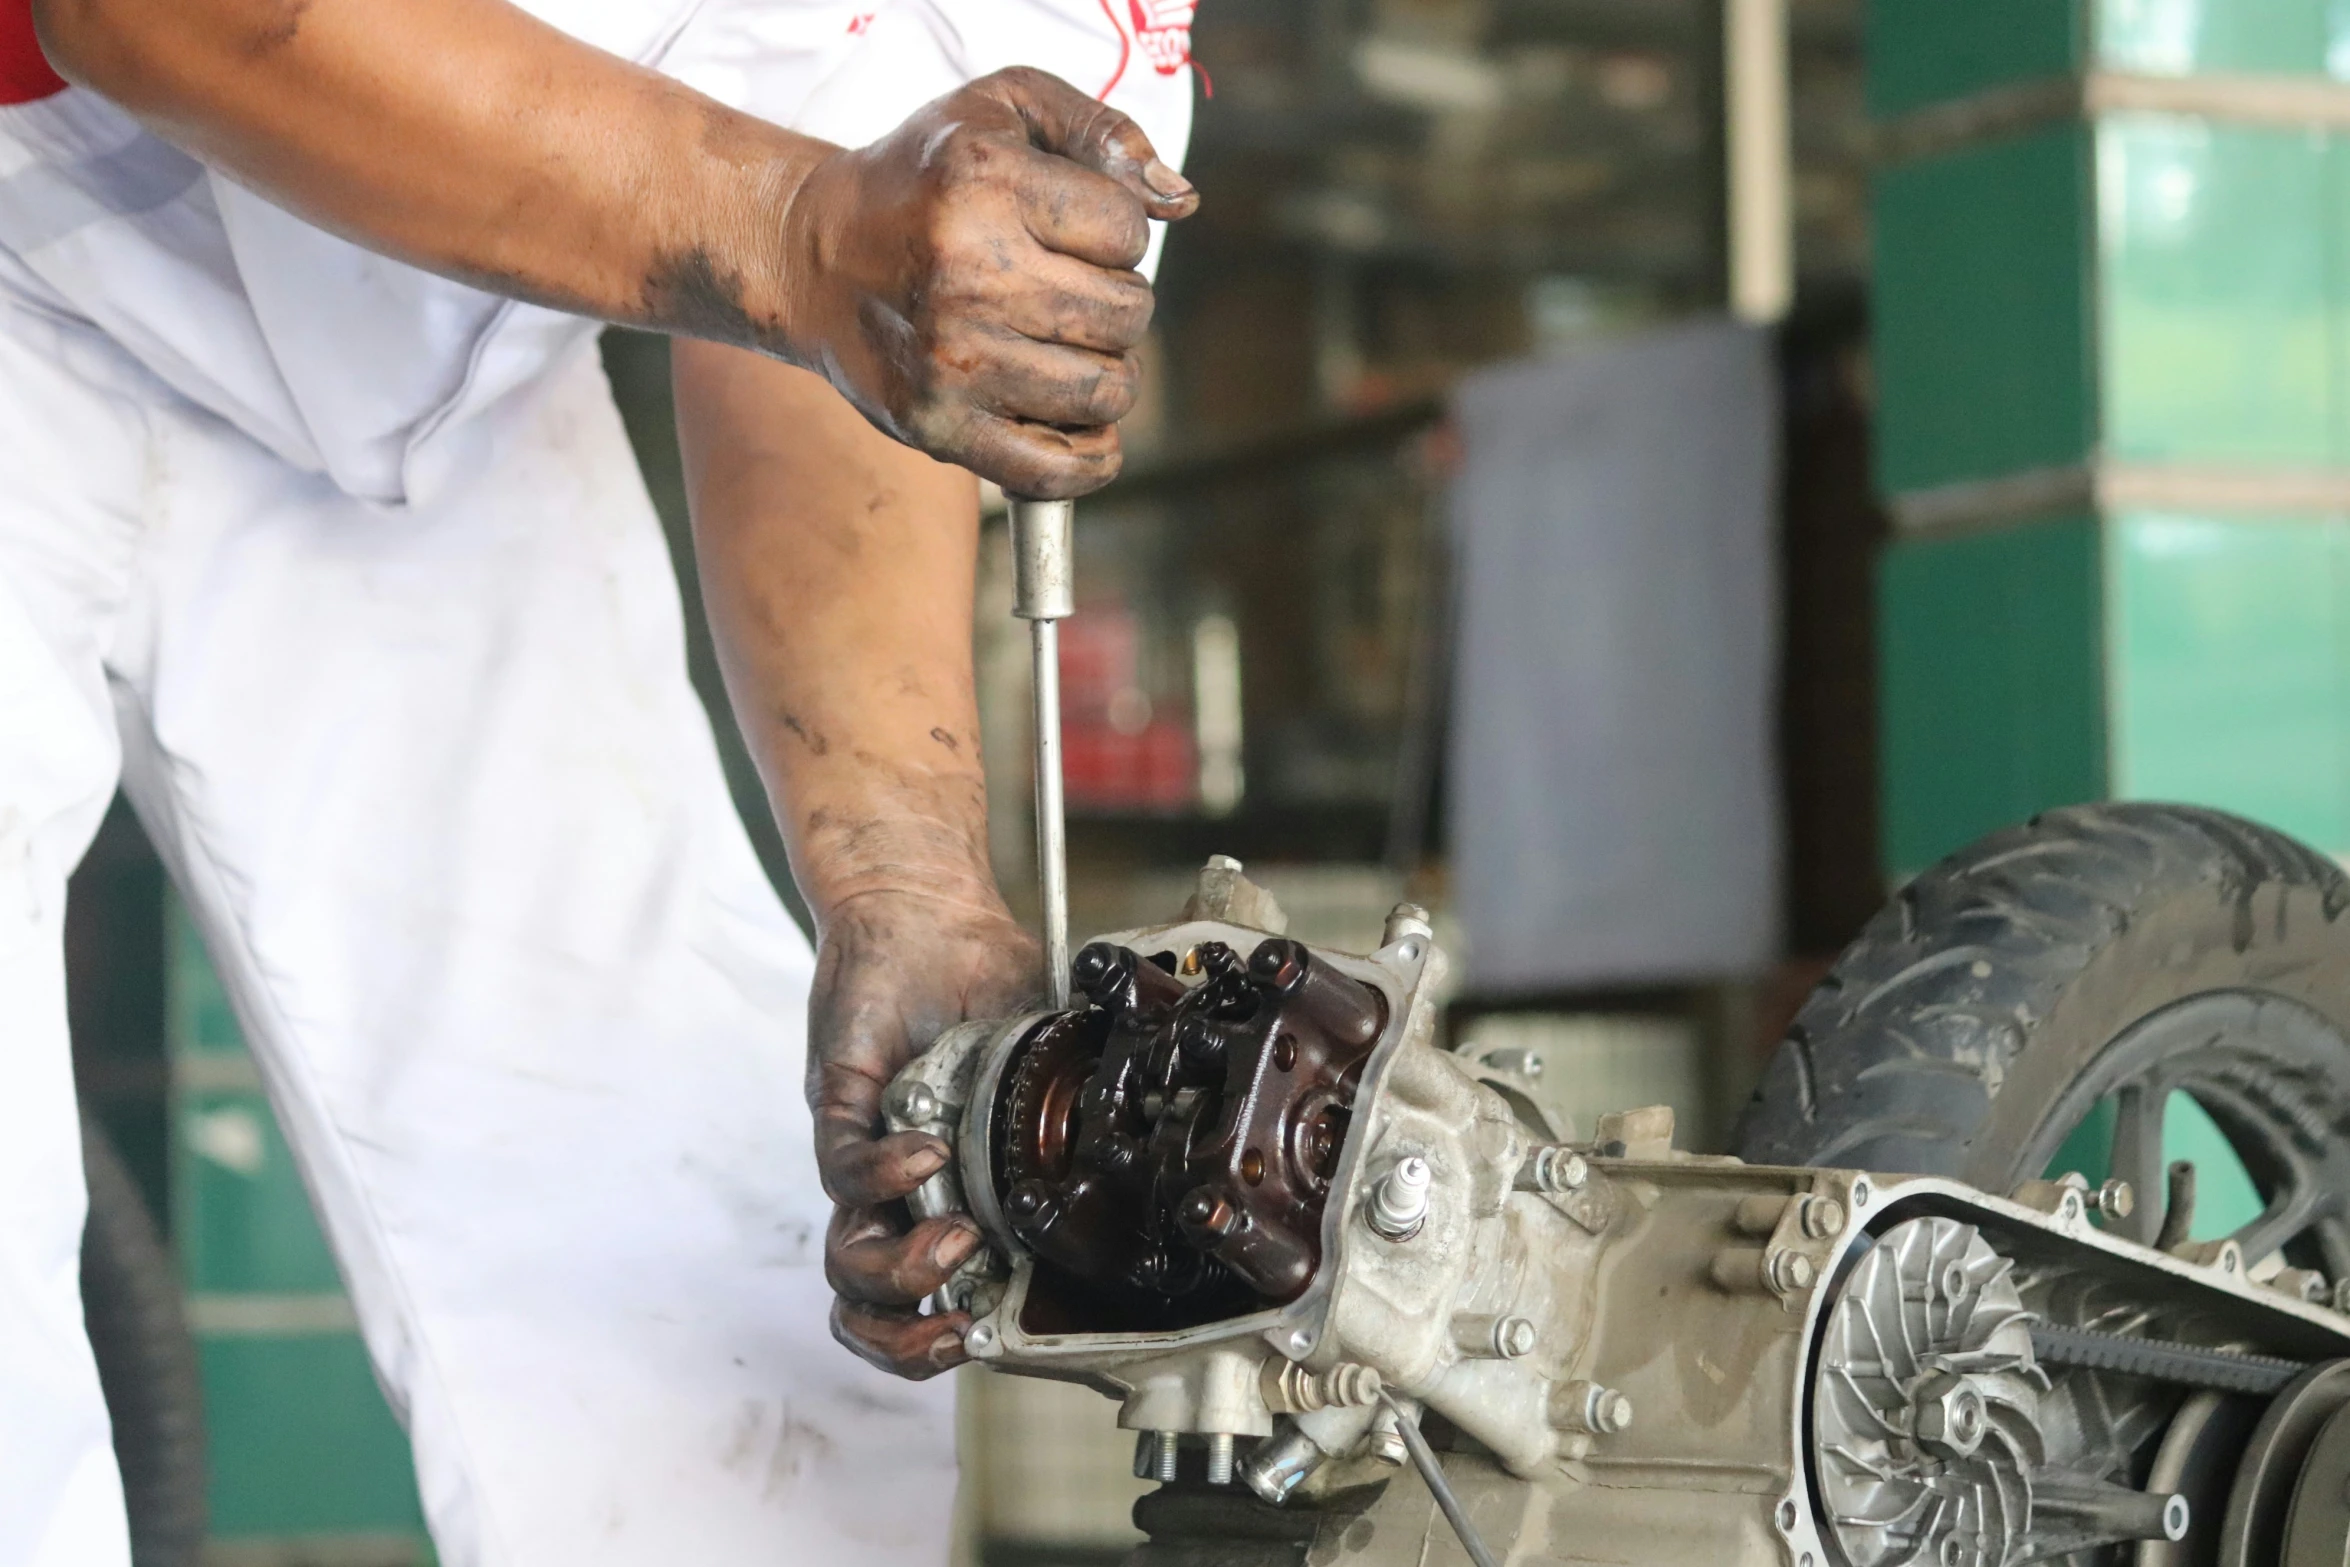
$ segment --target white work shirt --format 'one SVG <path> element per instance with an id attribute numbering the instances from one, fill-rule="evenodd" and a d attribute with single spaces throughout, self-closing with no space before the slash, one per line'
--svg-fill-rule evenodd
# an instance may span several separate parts
<path id="1" fill-rule="evenodd" d="M 554 310 L 513 302 L 382 257 L 302 221 L 160 140 L 100 95 L 81 88 L 0 110 L 0 244 L 53 294 L 60 308 L 96 324 L 182 394 L 238 426 L 293 466 L 326 473 L 352 497 L 393 505 L 424 501 L 484 455 L 485 411 L 533 381 L 594 324 Z M 1041 67 L 1130 114 L 1170 162 L 1180 162 L 1190 129 L 1189 28 L 1194 0 L 523 0 L 525 9 L 575 37 L 673 76 L 731 106 L 844 146 L 876 140 L 920 106 L 973 78 L 1014 64 Z"/>

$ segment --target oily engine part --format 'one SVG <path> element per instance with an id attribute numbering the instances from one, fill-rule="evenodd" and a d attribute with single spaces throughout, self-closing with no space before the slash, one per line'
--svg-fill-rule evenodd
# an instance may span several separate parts
<path id="1" fill-rule="evenodd" d="M 1001 1076 L 993 1176 L 1005 1222 L 1017 1242 L 1045 1263 L 1098 1287 L 1156 1302 L 1223 1298 L 1239 1309 L 1293 1300 L 1319 1266 L 1323 1212 L 1364 1064 L 1383 1024 L 1380 992 L 1322 962 L 1300 943 L 1269 936 L 1243 962 L 1232 946 L 1215 939 L 1145 957 L 1112 942 L 1094 942 L 1076 955 L 1072 975 L 1086 1005 L 1042 1023 L 1022 1043 Z"/>
<path id="2" fill-rule="evenodd" d="M 2031 1476 L 2045 1458 L 2038 1403 L 2048 1381 L 2035 1362 L 2028 1315 L 2011 1277 L 2012 1267 L 1977 1231 L 1952 1219 L 1911 1221 L 1885 1236 L 1859 1260 L 1830 1315 L 1815 1375 L 1813 1457 L 1836 1544 L 1852 1567 L 1891 1567 L 1918 1559 L 1921 1542 L 1955 1541 L 1963 1561 L 1995 1563 L 2011 1559 L 2031 1520 Z"/>
<path id="3" fill-rule="evenodd" d="M 2226 1247 L 2145 1245 L 2108 1230 L 2085 1185 L 2044 1180 L 2004 1197 L 1947 1178 L 1754 1165 L 1676 1151 L 1668 1111 L 1607 1115 L 1578 1139 L 1487 1066 L 1442 1049 L 1436 1037 L 1443 959 L 1416 913 L 1399 910 L 1378 950 L 1359 956 L 1277 941 L 1216 914 L 1107 938 L 1084 955 L 1084 1008 L 954 1031 L 892 1086 L 890 1120 L 950 1138 L 959 1156 L 915 1206 L 975 1213 L 992 1244 L 943 1302 L 973 1312 L 964 1342 L 984 1366 L 1089 1385 L 1116 1398 L 1142 1472 L 1170 1482 L 1137 1510 L 1152 1538 L 1129 1566 L 1404 1567 L 1453 1555 L 1454 1524 L 1492 1562 L 1610 1561 L 1632 1567 L 2008 1567 L 2069 1558 L 2079 1567 L 2203 1567 L 2231 1518 L 2277 1518 L 2277 1501 L 2350 1466 L 2350 1420 L 2324 1440 L 2317 1393 L 2350 1358 L 2350 1323 L 2300 1277 Z M 1325 969 L 1377 1002 L 1351 1032 L 1325 1024 L 1314 1045 L 1340 1109 L 1327 1156 L 1294 1132 L 1311 1084 L 1266 1056 L 1310 1009 L 1301 976 Z M 2350 1509 L 2318 1482 L 2276 1530 L 2231 1533 L 2227 1567 L 2291 1567 L 2350 1536 Z M 1283 1247 L 1279 1268 L 1189 1238 L 1201 1187 Z M 1226 1282 L 1199 1285 L 1182 1313 L 1136 1313 L 1120 1305 L 1168 1283 L 1138 1260 L 1187 1251 Z M 1219 1076 L 1183 1054 L 1189 1017 L 1226 1028 Z M 1240 1158 L 1303 1146 L 1297 1172 L 1249 1183 Z M 1060 1214 L 1040 1229 L 1008 1211 L 1032 1180 Z M 2285 1397 L 2296 1414 L 2247 1441 L 2262 1409 Z M 1100 1291 L 1059 1289 L 1082 1268 Z M 1136 1150 L 1093 1163 L 1094 1142 Z"/>

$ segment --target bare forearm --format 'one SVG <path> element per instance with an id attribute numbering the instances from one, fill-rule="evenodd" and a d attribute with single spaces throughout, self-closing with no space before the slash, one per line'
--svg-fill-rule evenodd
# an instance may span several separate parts
<path id="1" fill-rule="evenodd" d="M 63 73 L 112 97 L 162 134 L 299 215 L 376 250 L 495 291 L 599 317 L 753 348 L 821 371 L 867 420 L 896 438 L 1033 496 L 1082 494 L 1116 473 L 1116 422 L 1134 401 L 1134 345 L 1150 319 L 1150 289 L 1132 268 L 1146 251 L 1148 219 L 1186 216 L 1197 197 L 1125 117 L 1039 71 L 1006 69 L 933 101 L 880 141 L 849 152 L 739 113 L 544 25 L 505 0 L 32 0 L 44 46 Z"/>
<path id="2" fill-rule="evenodd" d="M 860 891 L 917 890 L 993 907 L 995 896 L 986 858 L 986 805 L 971 668 L 971 599 L 978 523 L 975 481 L 880 437 L 815 376 L 709 344 L 678 343 L 674 365 L 680 428 L 707 604 L 736 711 L 764 775 L 791 848 L 795 874 L 820 921 Z"/>
<path id="3" fill-rule="evenodd" d="M 43 44 L 64 73 L 103 92 L 183 146 L 310 220 L 432 270 L 599 317 L 750 340 L 778 313 L 759 285 L 775 272 L 773 211 L 831 147 L 756 121 L 567 36 L 498 0 L 37 0 Z"/>

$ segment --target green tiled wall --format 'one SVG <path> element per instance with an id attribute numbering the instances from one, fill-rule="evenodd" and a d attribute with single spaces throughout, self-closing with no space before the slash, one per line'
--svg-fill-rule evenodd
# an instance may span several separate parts
<path id="1" fill-rule="evenodd" d="M 1880 119 L 1996 87 L 2069 75 L 2081 68 L 2086 54 L 2086 28 L 2079 0 L 1874 0 L 1868 11 L 1867 87 L 1870 111 Z"/>
<path id="2" fill-rule="evenodd" d="M 1890 495 L 2111 463 L 2156 485 L 2350 475 L 2350 132 L 2234 119 L 2212 113 L 2105 112 L 2089 120 L 2001 130 L 1892 162 L 1877 175 L 1875 300 L 1880 483 Z M 2128 514 L 2018 524 L 1966 537 L 1906 538 L 1890 551 L 1881 583 L 1888 868 L 1910 873 L 1975 834 L 2049 804 L 2105 793 L 2206 802 L 2276 824 L 2333 853 L 2350 853 L 2350 519 Z M 1871 0 L 1871 102 L 1881 116 L 2094 68 L 2158 75 L 2350 77 L 2350 0 Z"/>
<path id="3" fill-rule="evenodd" d="M 212 968 L 183 910 L 171 908 L 168 1037 L 174 1075 L 173 1136 L 175 1227 L 192 1297 L 202 1366 L 211 1464 L 210 1501 L 214 1536 L 231 1546 L 294 1541 L 320 1559 L 374 1567 L 430 1561 L 405 1436 L 385 1402 L 350 1318 L 330 1255 Z"/>
<path id="4" fill-rule="evenodd" d="M 2098 527 L 2086 518 L 1983 533 L 1900 541 L 1884 556 L 1880 574 L 1880 699 L 1887 869 L 1904 878 L 1984 833 L 2053 806 L 2102 797 L 2106 791 L 2102 674 L 2102 588 Z"/>
<path id="5" fill-rule="evenodd" d="M 1888 868 L 1905 877 L 1985 832 L 2054 805 L 2107 796 L 2207 803 L 2274 825 L 2331 854 L 2350 855 L 2350 520 L 2210 518 L 2128 513 L 2099 522 L 2083 518 L 1953 536 L 1900 540 L 1886 553 L 1881 572 L 1882 743 Z"/>
<path id="6" fill-rule="evenodd" d="M 2188 800 L 2220 806 L 2277 826 L 2332 854 L 2350 853 L 2350 522 L 2132 515 L 2106 527 L 2114 792 L 2127 797 Z"/>
<path id="7" fill-rule="evenodd" d="M 2350 76 L 2350 4 L 2343 0 L 1872 0 L 1868 10 L 1868 95 L 1871 112 L 1882 119 L 1991 90 L 2074 75 L 2088 67 L 2159 76 L 2228 73 Z"/>
<path id="8" fill-rule="evenodd" d="M 2090 287 L 2091 143 L 2078 128 L 2058 128 L 1888 168 L 1878 179 L 1875 208 L 1874 352 L 1879 391 L 1876 462 L 1882 488 L 1897 492 L 2080 462 L 2094 441 Z"/>
<path id="9" fill-rule="evenodd" d="M 2340 139 L 2299 130 L 2212 124 L 2182 117 L 2134 114 L 2108 117 L 2096 131 L 2100 195 L 2099 256 L 2106 446 L 2121 459 L 2312 468 L 2350 460 L 2344 394 L 2342 317 L 2350 308 L 2350 228 L 2333 165 L 2350 154 Z"/>
<path id="10" fill-rule="evenodd" d="M 2098 0 L 2095 27 L 2099 62 L 2111 69 L 2158 75 L 2221 73 L 2321 74 L 2343 62 L 2343 43 L 2350 40 L 2350 9 L 2339 0 Z"/>

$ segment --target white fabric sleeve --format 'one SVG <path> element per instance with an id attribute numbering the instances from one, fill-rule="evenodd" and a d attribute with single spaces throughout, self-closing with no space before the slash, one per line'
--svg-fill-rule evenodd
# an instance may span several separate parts
<path id="1" fill-rule="evenodd" d="M 659 68 L 722 102 L 814 136 L 856 147 L 880 138 L 925 104 L 979 76 L 1020 64 L 1045 70 L 1128 114 L 1142 127 L 1163 159 L 1180 167 L 1188 143 L 1192 111 L 1190 28 L 1195 0 L 818 0 L 706 0 L 662 60 Z M 1155 268 L 1162 225 L 1156 225 L 1146 272 Z"/>

